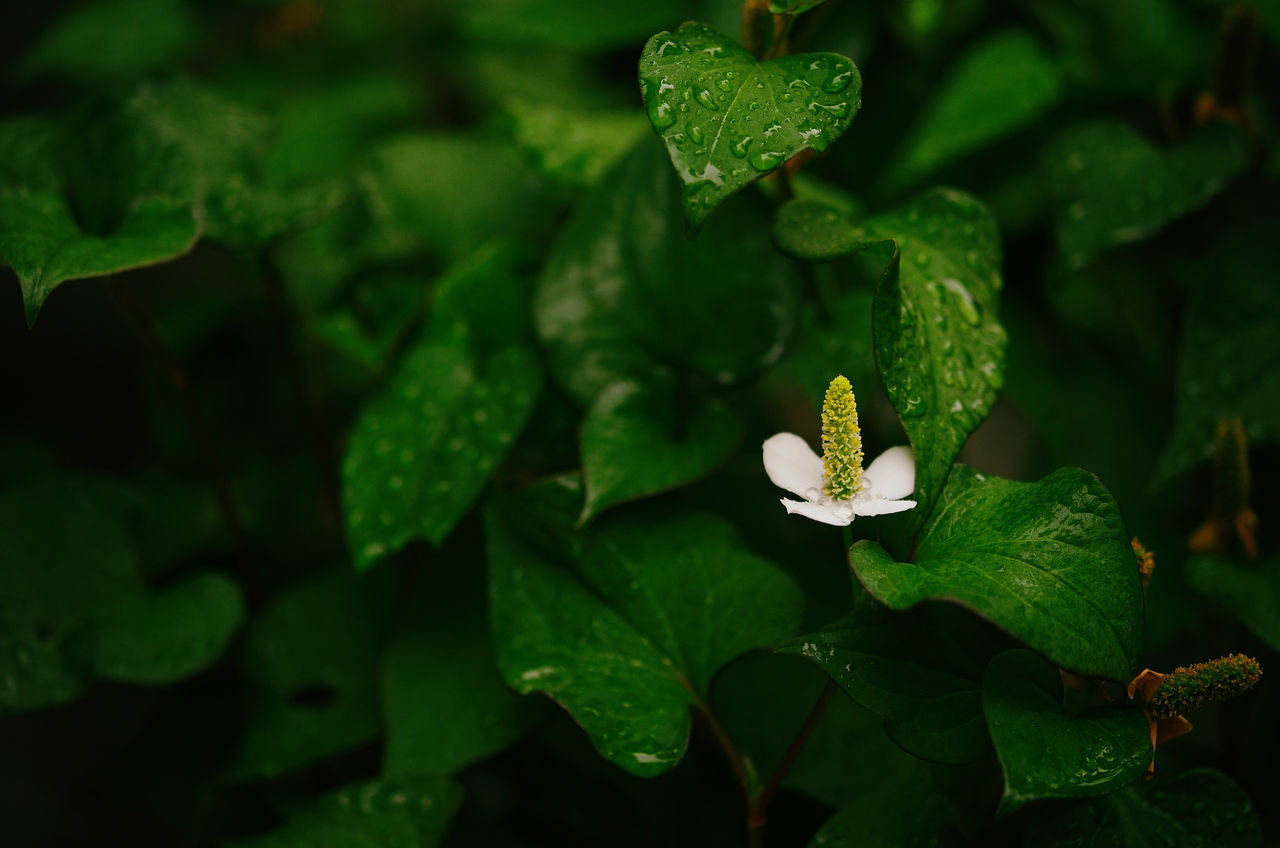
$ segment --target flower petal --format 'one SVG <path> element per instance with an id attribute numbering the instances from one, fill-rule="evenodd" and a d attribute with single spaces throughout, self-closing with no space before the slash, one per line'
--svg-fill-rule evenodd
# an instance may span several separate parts
<path id="1" fill-rule="evenodd" d="M 917 505 L 916 501 L 910 500 L 875 498 L 862 500 L 854 499 L 852 503 L 854 514 L 864 516 L 871 516 L 901 512 L 911 509 Z"/>
<path id="2" fill-rule="evenodd" d="M 774 484 L 808 500 L 812 490 L 822 491 L 825 484 L 824 478 L 825 470 L 823 462 L 803 438 L 791 433 L 779 433 L 763 442 L 763 459 L 766 472 Z"/>
<path id="3" fill-rule="evenodd" d="M 837 514 L 837 502 L 825 503 L 810 501 L 795 501 L 787 499 L 779 499 L 789 514 L 797 514 L 827 524 L 835 526 L 846 526 L 853 522 L 853 513 L 849 512 L 846 504 L 843 514 Z"/>
<path id="4" fill-rule="evenodd" d="M 863 486 L 876 498 L 897 499 L 905 497 L 913 492 L 915 479 L 914 456 L 911 447 L 903 445 L 888 449 L 873 461 L 863 472 Z"/>

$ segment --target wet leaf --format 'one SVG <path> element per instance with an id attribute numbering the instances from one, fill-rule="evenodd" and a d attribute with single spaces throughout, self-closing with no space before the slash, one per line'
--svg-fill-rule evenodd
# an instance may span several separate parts
<path id="1" fill-rule="evenodd" d="M 495 338 L 489 318 L 497 313 L 474 301 L 473 289 L 488 292 L 496 303 L 518 304 L 523 296 L 507 255 L 487 250 L 461 266 L 440 284 L 432 325 L 407 352 L 387 386 L 366 402 L 357 420 L 343 463 L 343 490 L 348 539 L 356 569 L 364 569 L 417 538 L 438 546 L 472 505 L 527 422 L 541 389 L 541 368 L 534 355 L 516 333 Z"/>
<path id="2" fill-rule="evenodd" d="M 792 328 L 797 300 L 796 266 L 778 254 L 765 238 L 744 238 L 744 233 L 763 233 L 769 216 L 756 197 L 737 199 L 692 242 L 678 222 L 678 187 L 656 144 L 644 142 L 586 196 L 552 250 L 534 301 L 534 320 L 559 382 L 584 406 L 613 383 L 630 381 L 648 385 L 665 380 L 672 370 L 691 370 L 700 377 L 724 383 L 741 382 L 777 359 Z"/>
<path id="3" fill-rule="evenodd" d="M 989 211 L 971 196 L 951 189 L 935 189 L 922 193 L 902 208 L 857 223 L 841 212 L 812 201 L 794 201 L 783 207 L 774 226 L 774 240 L 784 252 L 811 261 L 823 261 L 867 250 L 889 240 L 898 247 L 876 289 L 872 320 L 877 364 L 883 384 L 916 452 L 916 498 L 921 504 L 912 518 L 917 526 L 924 521 L 953 461 L 967 438 L 987 416 L 1003 381 L 1006 334 L 997 317 L 1001 256 L 998 232 Z"/>
<path id="4" fill-rule="evenodd" d="M 1140 779 L 1150 763 L 1152 752 L 1147 717 L 1139 705 L 1122 702 L 1093 708 L 1069 717 L 1062 708 L 1062 685 L 1058 670 L 1031 652 L 1019 650 L 999 655 L 989 665 L 983 683 L 983 704 L 991 736 L 1005 776 L 1005 790 L 997 815 L 1006 815 L 1033 801 L 1048 798 L 1074 798 L 1106 794 Z"/>
<path id="5" fill-rule="evenodd" d="M 580 558 L 539 538 L 548 524 L 538 516 L 554 508 L 559 527 L 572 522 L 576 509 L 575 489 L 551 482 L 491 506 L 488 515 L 491 620 L 499 662 L 509 685 L 521 693 L 544 692 L 562 704 L 586 731 L 602 756 L 638 776 L 654 776 L 670 769 L 684 754 L 690 727 L 689 708 L 703 702 L 711 676 L 723 663 L 752 648 L 769 646 L 793 633 L 801 614 L 801 592 L 784 573 L 744 548 L 732 528 L 721 520 L 701 513 L 648 521 L 600 520 L 583 540 Z"/>
<path id="6" fill-rule="evenodd" d="M 614 504 L 681 486 L 705 475 L 722 462 L 738 441 L 741 425 L 727 408 L 716 402 L 700 404 L 689 410 L 678 410 L 671 392 L 620 382 L 603 391 L 588 410 L 582 426 L 581 445 L 585 493 L 582 521 L 588 520 Z"/>
<path id="7" fill-rule="evenodd" d="M 897 562 L 876 542 L 861 540 L 850 551 L 850 562 L 859 580 L 880 602 L 901 611 L 926 600 L 944 600 L 967 606 L 1063 668 L 1083 674 L 1127 682 L 1136 670 L 1142 639 L 1142 598 L 1137 568 L 1118 506 L 1096 477 L 1080 469 L 1061 469 L 1034 483 L 1020 483 L 986 475 L 957 464 L 920 539 L 913 562 Z"/>
<path id="8" fill-rule="evenodd" d="M 640 84 L 651 124 L 664 141 L 683 188 L 683 207 L 689 226 L 696 231 L 727 196 L 771 172 L 804 148 L 822 152 L 848 128 L 861 105 L 861 77 L 852 60 L 834 53 L 805 53 L 759 63 L 738 43 L 703 23 L 687 22 L 674 32 L 660 32 L 648 41 L 640 59 Z"/>
<path id="9" fill-rule="evenodd" d="M 799 654 L 821 667 L 851 698 L 882 717 L 886 734 L 904 749 L 918 757 L 948 765 L 976 761 L 989 750 L 981 699 L 981 679 L 987 660 L 998 645 L 973 626 L 972 616 L 950 615 L 940 609 L 893 613 L 869 601 L 859 604 L 853 613 L 815 632 L 800 636 L 778 649 L 780 653 Z"/>

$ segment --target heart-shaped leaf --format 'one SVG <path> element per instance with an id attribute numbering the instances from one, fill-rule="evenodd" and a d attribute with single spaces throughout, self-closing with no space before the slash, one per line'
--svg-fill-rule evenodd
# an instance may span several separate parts
<path id="1" fill-rule="evenodd" d="M 670 489 L 701 477 L 718 465 L 738 442 L 740 422 L 721 403 L 700 404 L 680 422 L 670 394 L 629 383 L 618 383 L 602 392 L 589 409 L 582 425 L 581 445 L 585 496 L 582 518 L 583 522 L 616 503 Z"/>
<path id="2" fill-rule="evenodd" d="M 928 517 L 933 501 L 964 442 L 989 413 L 1004 378 L 1006 335 L 997 315 L 1001 257 L 998 229 L 989 211 L 973 197 L 951 189 L 927 190 L 903 207 L 859 223 L 812 201 L 793 201 L 781 209 L 773 232 L 782 251 L 814 262 L 859 252 L 890 239 L 898 248 L 876 289 L 872 318 L 876 359 L 884 387 L 911 441 L 916 457 L 916 498 L 921 504 L 912 517 L 917 527 Z"/>
<path id="3" fill-rule="evenodd" d="M 586 196 L 550 253 L 534 303 L 534 319 L 558 380 L 584 407 L 612 383 L 629 381 L 650 385 L 670 378 L 671 371 L 692 371 L 701 379 L 730 384 L 755 374 L 780 356 L 792 329 L 797 298 L 797 265 L 779 254 L 766 239 L 743 237 L 767 227 L 772 213 L 761 197 L 741 197 L 728 204 L 697 240 L 689 240 L 678 220 L 678 187 L 658 144 L 647 138 Z"/>
<path id="4" fill-rule="evenodd" d="M 835 53 L 807 53 L 759 62 L 733 40 L 705 24 L 689 21 L 673 32 L 658 32 L 645 46 L 639 65 L 641 88 L 651 124 L 665 142 L 673 164 L 682 181 L 685 218 L 696 231 L 715 207 L 731 194 L 775 169 L 805 148 L 823 151 L 848 128 L 861 105 L 861 76 L 852 60 Z"/>
<path id="5" fill-rule="evenodd" d="M 1007 815 L 1029 802 L 1046 798 L 1074 798 L 1105 794 L 1141 778 L 1150 763 L 1152 752 L 1148 720 L 1140 707 L 1131 703 L 1106 705 L 1069 717 L 1063 712 L 1061 679 L 1057 670 L 1030 651 L 1018 650 L 1002 654 L 991 661 L 983 680 L 983 707 L 991 736 L 1005 776 L 1005 790 L 997 815 Z"/>
<path id="6" fill-rule="evenodd" d="M 823 668 L 854 700 L 882 716 L 886 733 L 904 749 L 919 757 L 940 763 L 955 764 L 976 761 L 989 749 L 981 701 L 981 678 L 987 659 L 1003 640 L 992 640 L 973 625 L 986 626 L 964 612 L 953 615 L 945 609 L 920 610 L 905 614 L 890 612 L 867 599 L 854 612 L 816 632 L 799 637 L 778 649 L 780 653 L 800 654 Z"/>
<path id="7" fill-rule="evenodd" d="M 689 707 L 702 705 L 711 676 L 723 663 L 752 648 L 769 647 L 793 633 L 801 614 L 802 594 L 785 573 L 749 552 L 723 520 L 698 514 L 643 521 L 601 520 L 584 539 L 580 558 L 564 545 L 547 542 L 548 526 L 569 526 L 576 513 L 577 489 L 563 481 L 535 486 L 521 495 L 494 502 L 487 514 L 491 619 L 500 665 L 508 683 L 519 692 L 544 692 L 563 704 L 587 732 L 602 756 L 638 776 L 653 776 L 669 769 L 682 757 L 690 730 Z"/>
<path id="8" fill-rule="evenodd" d="M 850 562 L 860 582 L 881 602 L 900 611 L 928 599 L 951 601 L 969 607 L 1062 667 L 1123 682 L 1132 678 L 1141 648 L 1142 598 L 1138 572 L 1118 507 L 1097 478 L 1081 469 L 1060 469 L 1036 483 L 1021 483 L 984 475 L 957 464 L 930 520 L 923 530 L 913 562 L 897 562 L 876 542 L 861 540 L 850 549 Z"/>
<path id="9" fill-rule="evenodd" d="M 146 198 L 133 205 L 120 223 L 108 236 L 85 234 L 76 223 L 66 199 L 58 192 L 0 188 L 0 256 L 12 266 L 21 284 L 28 325 L 33 324 L 46 298 L 66 280 L 100 276 L 165 262 L 186 254 L 194 245 L 201 229 L 192 202 L 163 197 Z"/>
<path id="10" fill-rule="evenodd" d="M 0 714 L 41 708 L 71 701 L 95 678 L 153 685 L 174 682 L 207 668 L 223 655 L 244 618 L 244 603 L 236 583 L 221 573 L 198 573 L 181 579 L 163 591 L 152 590 L 144 581 L 123 507 L 114 496 L 120 489 L 91 480 L 49 476 L 0 493 L 0 533 L 7 550 L 0 562 Z"/>

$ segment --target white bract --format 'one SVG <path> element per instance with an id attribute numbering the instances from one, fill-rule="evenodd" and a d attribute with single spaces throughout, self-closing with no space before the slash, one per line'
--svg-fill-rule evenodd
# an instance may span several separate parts
<path id="1" fill-rule="evenodd" d="M 824 461 L 801 436 L 791 433 L 779 433 L 763 442 L 763 459 L 766 472 L 774 484 L 805 499 L 800 501 L 783 498 L 781 502 L 789 514 L 798 514 L 830 525 L 847 526 L 858 516 L 869 516 L 900 512 L 916 507 L 916 501 L 904 499 L 913 492 L 915 473 L 913 452 L 909 446 L 899 446 L 888 449 L 862 471 L 859 489 L 852 498 L 838 500 L 825 495 L 827 483 Z"/>

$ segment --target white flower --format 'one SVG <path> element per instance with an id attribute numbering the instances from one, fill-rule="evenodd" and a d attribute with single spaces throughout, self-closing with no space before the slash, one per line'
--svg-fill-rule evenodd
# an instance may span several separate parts
<path id="1" fill-rule="evenodd" d="M 888 449 L 862 471 L 859 490 L 851 499 L 837 500 L 826 495 L 826 470 L 823 459 L 798 435 L 791 433 L 778 433 L 763 443 L 763 459 L 766 472 L 774 484 L 805 499 L 800 501 L 783 498 L 781 502 L 789 514 L 796 513 L 830 525 L 848 526 L 857 515 L 870 516 L 906 511 L 917 505 L 915 501 L 904 499 L 914 491 L 914 457 L 910 446 L 899 446 Z"/>

